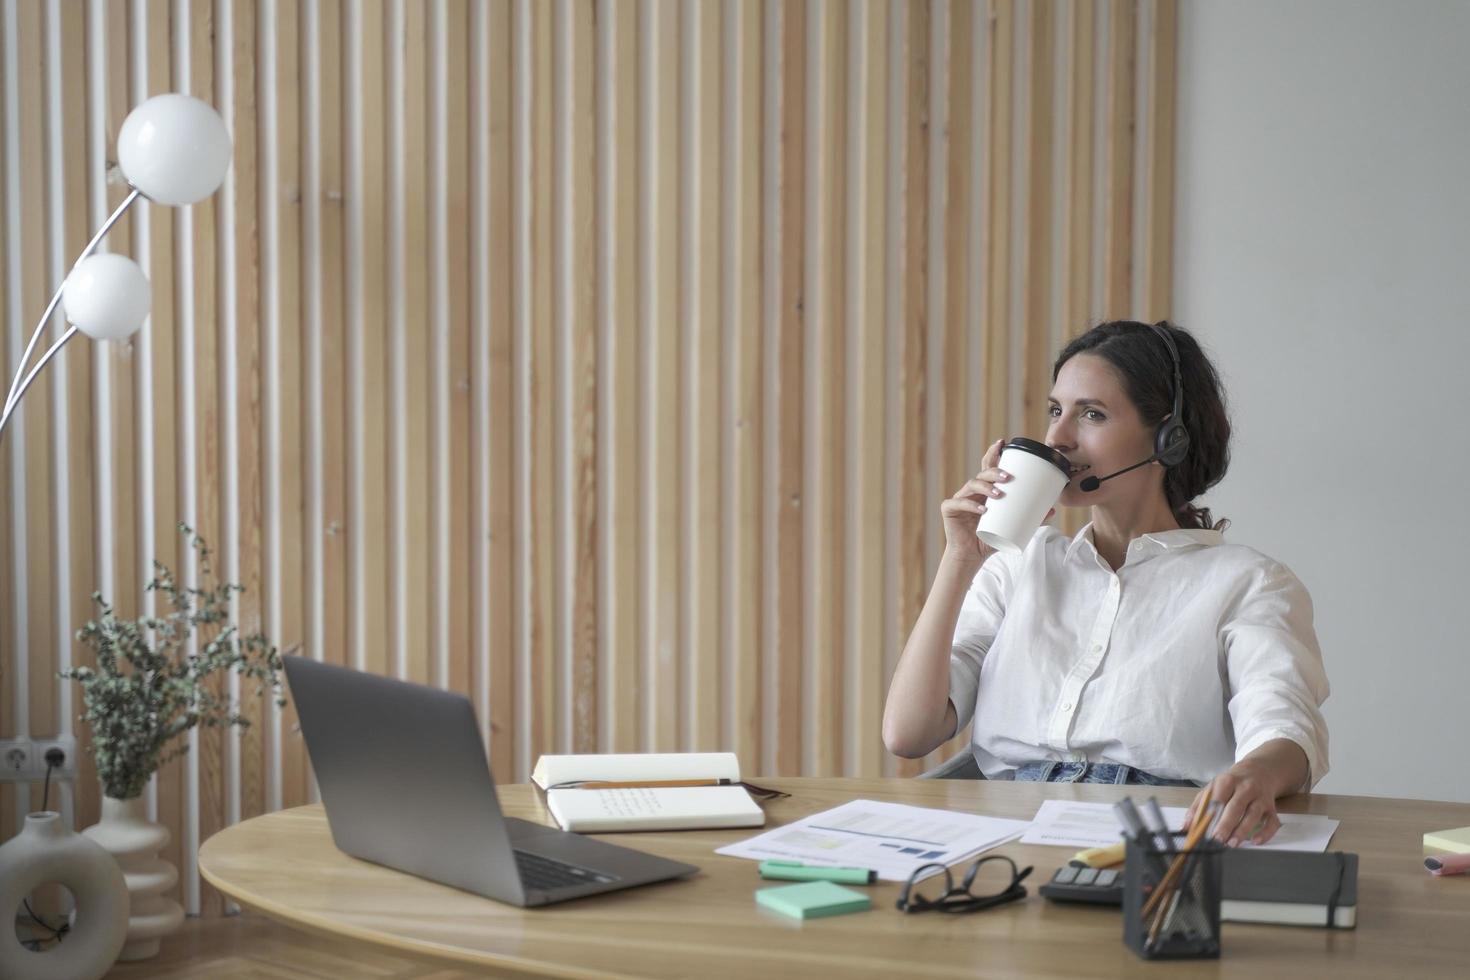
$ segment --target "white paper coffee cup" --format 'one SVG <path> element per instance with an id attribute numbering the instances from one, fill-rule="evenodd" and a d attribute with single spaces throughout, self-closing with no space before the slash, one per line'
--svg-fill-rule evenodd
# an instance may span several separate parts
<path id="1" fill-rule="evenodd" d="M 1070 463 L 1062 453 L 1034 440 L 1018 437 L 1010 440 L 1002 450 L 999 467 L 1013 476 L 1011 480 L 997 485 L 1005 492 L 1002 497 L 989 499 L 977 529 L 977 536 L 993 549 L 1019 553 L 1023 551 L 1070 480 Z"/>

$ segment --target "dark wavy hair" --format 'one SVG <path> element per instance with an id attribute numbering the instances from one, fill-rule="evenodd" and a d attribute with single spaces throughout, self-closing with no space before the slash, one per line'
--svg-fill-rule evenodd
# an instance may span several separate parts
<path id="1" fill-rule="evenodd" d="M 1166 470 L 1164 488 L 1169 506 L 1182 527 L 1222 530 L 1228 528 L 1229 520 L 1214 521 L 1208 508 L 1195 507 L 1191 502 L 1223 479 L 1229 464 L 1230 425 L 1219 373 L 1192 334 L 1180 327 L 1161 320 L 1159 325 L 1168 331 L 1178 350 L 1183 392 L 1182 418 L 1190 436 L 1190 448 L 1183 462 Z M 1086 353 L 1104 358 L 1116 370 L 1132 403 L 1146 423 L 1156 426 L 1172 411 L 1173 363 L 1167 347 L 1149 324 L 1122 320 L 1101 323 L 1070 342 L 1057 357 L 1053 369 L 1053 382 L 1066 362 L 1077 354 Z"/>

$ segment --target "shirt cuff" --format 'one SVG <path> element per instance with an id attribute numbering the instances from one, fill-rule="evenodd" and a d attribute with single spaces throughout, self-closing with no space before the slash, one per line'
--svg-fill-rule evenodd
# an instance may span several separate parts
<path id="1" fill-rule="evenodd" d="M 957 720 L 955 735 L 961 734 L 971 722 L 975 711 L 978 692 L 978 674 L 974 664 L 965 656 L 952 653 L 950 665 L 949 686 L 949 700 L 955 709 Z"/>
<path id="2" fill-rule="evenodd" d="M 1306 783 L 1296 788 L 1296 792 L 1309 792 L 1328 773 L 1326 758 L 1318 751 L 1314 740 L 1301 729 L 1293 728 L 1272 728 L 1255 733 L 1237 747 L 1235 761 L 1239 762 L 1262 745 L 1270 741 L 1283 738 L 1291 741 L 1301 747 L 1308 760 L 1309 773 Z"/>

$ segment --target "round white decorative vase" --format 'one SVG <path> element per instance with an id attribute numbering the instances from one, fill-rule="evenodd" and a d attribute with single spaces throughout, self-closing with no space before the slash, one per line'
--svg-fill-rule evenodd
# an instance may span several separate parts
<path id="1" fill-rule="evenodd" d="M 28 815 L 21 833 L 0 847 L 0 977 L 23 977 L 29 980 L 94 980 L 103 976 L 115 962 L 126 940 L 129 904 L 123 873 L 110 854 L 91 840 L 72 831 L 56 812 L 44 811 Z M 22 946 L 13 924 L 24 899 L 37 887 L 54 882 L 68 888 L 75 900 L 75 918 L 61 941 L 39 953 Z"/>
<path id="2" fill-rule="evenodd" d="M 119 958 L 124 961 L 146 959 L 158 953 L 162 938 L 177 931 L 183 923 L 184 913 L 179 903 L 161 894 L 178 882 L 178 871 L 173 865 L 158 857 L 158 851 L 171 839 L 168 829 L 147 819 L 145 800 L 140 797 L 124 800 L 104 796 L 100 822 L 82 832 L 115 858 L 125 877 L 130 900 L 130 914 L 127 921 L 126 942 Z"/>

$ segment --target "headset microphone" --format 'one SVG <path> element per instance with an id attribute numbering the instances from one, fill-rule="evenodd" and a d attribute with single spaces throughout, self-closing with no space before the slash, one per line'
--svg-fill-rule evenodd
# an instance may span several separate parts
<path id="1" fill-rule="evenodd" d="M 1096 491 L 1101 483 L 1156 461 L 1160 457 L 1156 454 L 1147 459 L 1101 478 L 1092 475 L 1080 482 L 1079 487 L 1084 492 Z"/>

